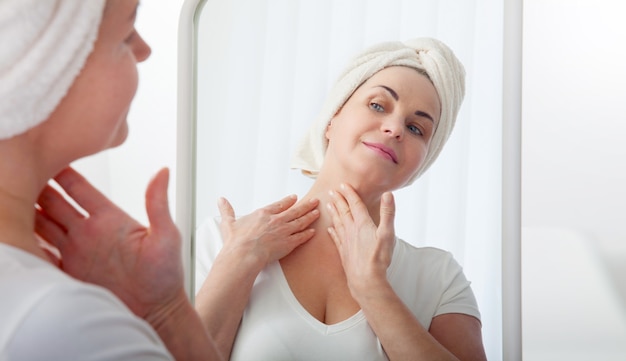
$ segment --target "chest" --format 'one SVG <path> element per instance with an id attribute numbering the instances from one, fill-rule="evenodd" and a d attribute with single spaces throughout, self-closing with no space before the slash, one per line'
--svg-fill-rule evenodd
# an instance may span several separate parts
<path id="1" fill-rule="evenodd" d="M 319 247 L 314 249 L 302 248 L 286 257 L 280 261 L 280 268 L 289 291 L 301 307 L 312 317 L 323 324 L 332 325 L 347 319 L 356 314 L 360 309 L 359 305 L 352 297 L 348 288 L 346 278 L 337 251 L 329 247 L 324 249 Z"/>
<path id="2" fill-rule="evenodd" d="M 387 358 L 375 334 L 369 325 L 362 311 L 358 310 L 344 319 L 331 324 L 326 324 L 315 317 L 296 297 L 289 287 L 287 280 L 279 263 L 273 263 L 261 272 L 256 281 L 235 340 L 231 357 L 232 361 L 249 360 L 269 361 L 294 360 L 308 361 L 329 360 L 361 360 L 386 361 Z"/>

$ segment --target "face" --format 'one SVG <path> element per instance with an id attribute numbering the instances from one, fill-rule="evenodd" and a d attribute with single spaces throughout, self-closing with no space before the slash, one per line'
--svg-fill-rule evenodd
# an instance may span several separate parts
<path id="1" fill-rule="evenodd" d="M 69 152 L 68 156 L 75 159 L 121 144 L 126 139 L 128 130 L 126 119 L 131 103 L 136 91 L 138 82 L 137 64 L 148 58 L 151 50 L 134 28 L 137 11 L 138 1 L 122 0 L 107 0 L 94 49 L 87 59 L 84 67 L 65 97 L 45 124 L 54 128 L 52 131 L 56 140 L 56 150 Z M 58 138 L 64 136 L 66 141 L 61 142 Z"/>
<path id="2" fill-rule="evenodd" d="M 436 90 L 427 77 L 408 67 L 395 66 L 381 70 L 365 82 L 357 89 L 331 121 L 326 134 L 329 143 L 324 165 L 328 162 L 330 167 L 334 167 L 334 172 L 340 172 L 346 180 L 357 187 L 369 186 L 384 191 L 396 189 L 403 186 L 418 170 L 425 158 L 435 129 L 440 116 L 440 103 Z"/>

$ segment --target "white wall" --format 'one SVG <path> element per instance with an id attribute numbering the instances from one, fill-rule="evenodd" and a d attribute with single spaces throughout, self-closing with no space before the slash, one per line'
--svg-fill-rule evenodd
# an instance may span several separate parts
<path id="1" fill-rule="evenodd" d="M 626 22 L 622 19 L 626 11 L 626 2 L 612 0 L 524 0 L 523 117 L 523 156 L 522 199 L 524 305 L 523 309 L 525 348 L 529 360 L 584 359 L 626 360 L 626 168 L 626 114 L 624 110 L 626 103 Z"/>
<path id="2" fill-rule="evenodd" d="M 526 0 L 525 4 L 524 107 L 524 188 L 530 196 L 524 198 L 524 220 L 527 225 L 557 225 L 577 228 L 596 241 L 604 255 L 626 258 L 626 147 L 623 140 L 626 135 L 626 22 L 622 19 L 626 12 L 626 3 L 613 0 L 588 0 L 575 2 L 567 0 Z"/>

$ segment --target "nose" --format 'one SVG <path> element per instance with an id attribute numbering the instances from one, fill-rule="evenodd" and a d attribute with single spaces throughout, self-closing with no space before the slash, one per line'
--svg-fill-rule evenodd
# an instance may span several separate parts
<path id="1" fill-rule="evenodd" d="M 393 137 L 400 141 L 403 138 L 405 129 L 404 120 L 399 118 L 400 117 L 389 116 L 382 122 L 381 127 L 381 131 L 390 137 Z"/>
<path id="2" fill-rule="evenodd" d="M 151 52 L 151 48 L 141 36 L 138 32 L 136 35 L 136 42 L 135 42 L 133 51 L 137 62 L 142 62 L 144 61 L 150 56 Z"/>

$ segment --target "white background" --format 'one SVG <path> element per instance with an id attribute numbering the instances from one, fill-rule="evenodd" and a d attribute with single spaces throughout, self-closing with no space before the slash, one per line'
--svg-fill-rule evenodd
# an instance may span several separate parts
<path id="1" fill-rule="evenodd" d="M 626 114 L 624 110 L 626 103 L 626 23 L 623 18 L 626 13 L 626 3 L 614 0 L 526 0 L 525 4 L 524 21 L 522 170 L 523 326 L 525 360 L 626 360 L 626 190 Z"/>

